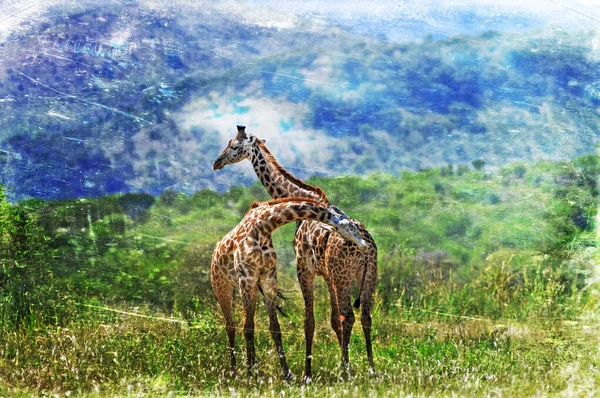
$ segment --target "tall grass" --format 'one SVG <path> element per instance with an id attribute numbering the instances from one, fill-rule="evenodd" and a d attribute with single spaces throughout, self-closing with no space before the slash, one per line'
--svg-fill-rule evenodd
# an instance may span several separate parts
<path id="1" fill-rule="evenodd" d="M 204 190 L 191 197 L 166 191 L 157 201 L 147 196 L 118 196 L 57 202 L 29 201 L 14 206 L 0 194 L 0 289 L 0 395 L 254 395 L 399 396 L 546 395 L 583 396 L 600 392 L 598 373 L 600 327 L 597 265 L 600 260 L 594 226 L 596 214 L 598 162 L 590 157 L 571 162 L 511 166 L 494 173 L 450 167 L 392 176 L 321 178 L 310 181 L 326 189 L 332 202 L 365 223 L 378 243 L 380 277 L 373 310 L 376 377 L 369 377 L 359 315 L 351 341 L 351 375 L 347 381 L 339 375 L 340 351 L 329 323 L 328 293 L 320 278 L 315 287 L 317 322 L 313 364 L 314 377 L 309 385 L 300 381 L 304 361 L 303 306 L 299 293 L 282 303 L 289 317 L 281 320 L 288 360 L 297 380 L 288 385 L 282 381 L 264 310 L 259 308 L 257 322 L 258 373 L 251 379 L 242 378 L 244 354 L 240 329 L 237 340 L 239 376 L 229 374 L 224 324 L 210 288 L 208 275 L 213 244 L 237 223 L 251 201 L 265 195 L 263 187 L 237 188 L 222 194 Z M 280 288 L 298 290 L 291 242 L 294 231 L 292 224 L 275 232 L 274 240 L 278 254 Z M 239 305 L 235 316 L 241 320 Z"/>
<path id="2" fill-rule="evenodd" d="M 475 395 L 499 392 L 509 396 L 578 392 L 582 395 L 599 391 L 597 340 L 599 336 L 598 323 L 547 321 L 540 319 L 534 322 L 495 322 L 485 319 L 466 319 L 429 313 L 426 321 L 418 310 L 388 311 L 378 313 L 375 319 L 374 340 L 377 376 L 368 376 L 363 340 L 358 326 L 351 340 L 351 359 L 353 369 L 349 380 L 341 379 L 339 372 L 340 351 L 325 317 L 318 316 L 314 357 L 314 376 L 310 385 L 304 385 L 300 379 L 303 361 L 303 336 L 301 332 L 301 311 L 292 312 L 291 318 L 283 321 L 284 341 L 289 361 L 297 380 L 290 385 L 281 381 L 278 363 L 269 334 L 265 328 L 268 323 L 264 311 L 259 311 L 257 342 L 259 361 L 258 374 L 249 380 L 230 376 L 224 329 L 214 307 L 190 324 L 113 313 L 103 309 L 66 327 L 50 326 L 29 330 L 21 328 L 0 330 L 0 384 L 10 393 L 21 391 L 46 394 L 96 394 L 100 396 L 130 394 L 166 395 L 170 394 L 275 395 L 284 394 L 351 395 L 442 394 Z M 244 358 L 241 335 L 237 341 L 239 359 Z M 577 374 L 570 373 L 569 369 L 577 369 Z"/>

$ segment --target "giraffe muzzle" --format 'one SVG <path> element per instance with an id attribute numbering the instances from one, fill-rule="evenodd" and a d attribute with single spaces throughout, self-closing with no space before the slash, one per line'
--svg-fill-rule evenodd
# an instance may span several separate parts
<path id="1" fill-rule="evenodd" d="M 213 164 L 212 168 L 214 171 L 222 169 L 225 166 L 222 163 L 220 158 L 218 158 Z"/>

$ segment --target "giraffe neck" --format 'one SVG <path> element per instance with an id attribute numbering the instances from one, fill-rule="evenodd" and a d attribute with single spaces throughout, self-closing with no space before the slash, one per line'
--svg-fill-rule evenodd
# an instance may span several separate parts
<path id="1" fill-rule="evenodd" d="M 276 229 L 283 225 L 294 221 L 305 220 L 313 220 L 322 222 L 335 227 L 333 220 L 334 216 L 322 205 L 316 202 L 310 202 L 302 201 L 300 202 L 287 202 L 269 206 L 259 213 L 254 229 L 264 235 L 270 234 Z"/>
<path id="2" fill-rule="evenodd" d="M 318 201 L 327 203 L 327 199 L 325 195 L 321 190 L 304 183 L 296 179 L 280 165 L 270 153 L 259 139 L 255 140 L 250 160 L 257 176 L 271 197 L 275 199 L 289 197 L 306 197 L 314 199 Z"/>

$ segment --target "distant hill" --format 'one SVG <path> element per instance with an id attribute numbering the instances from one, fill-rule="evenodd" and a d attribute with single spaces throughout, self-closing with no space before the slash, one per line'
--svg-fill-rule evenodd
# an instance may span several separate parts
<path id="1" fill-rule="evenodd" d="M 550 30 L 526 37 L 491 32 L 477 37 L 460 36 L 441 41 L 427 40 L 416 43 L 396 43 L 352 33 L 339 26 L 295 17 L 286 25 L 267 25 L 242 12 L 229 13 L 220 6 L 149 8 L 134 3 L 97 5 L 56 6 L 0 45 L 0 182 L 9 187 L 11 197 L 71 198 L 134 191 L 157 194 L 168 188 L 188 193 L 204 188 L 222 189 L 255 181 L 247 167 L 231 172 L 214 173 L 209 166 L 232 135 L 235 123 L 247 123 L 249 131 L 272 139 L 269 145 L 281 162 L 302 178 L 312 174 L 361 174 L 379 170 L 396 173 L 404 169 L 420 169 L 452 163 L 466 163 L 481 158 L 490 166 L 516 160 L 562 159 L 593 152 L 600 130 L 600 58 L 589 50 L 598 34 Z"/>

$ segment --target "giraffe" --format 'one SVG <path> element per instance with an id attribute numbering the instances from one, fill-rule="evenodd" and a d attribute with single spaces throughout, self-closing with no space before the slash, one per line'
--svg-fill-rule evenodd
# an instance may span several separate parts
<path id="1" fill-rule="evenodd" d="M 309 382 L 312 372 L 312 348 L 314 336 L 314 311 L 313 282 L 316 274 L 324 278 L 330 296 L 331 312 L 330 321 L 342 351 L 342 371 L 347 374 L 349 367 L 348 349 L 352 329 L 355 319 L 352 307 L 350 292 L 351 284 L 356 279 L 360 288 L 359 296 L 353 305 L 357 308 L 362 306 L 361 321 L 366 347 L 370 373 L 374 374 L 374 367 L 371 337 L 372 319 L 371 312 L 377 275 L 377 245 L 363 224 L 355 220 L 368 247 L 365 251 L 358 251 L 356 247 L 317 223 L 306 221 L 297 222 L 297 228 L 294 240 L 297 264 L 297 274 L 305 305 L 304 331 L 305 335 L 305 366 L 304 377 Z M 220 170 L 226 165 L 240 162 L 247 159 L 252 163 L 255 173 L 272 198 L 297 196 L 312 198 L 325 204 L 329 203 L 326 194 L 321 188 L 310 185 L 295 177 L 279 164 L 260 138 L 246 133 L 245 126 L 237 126 L 237 135 L 229 143 L 213 164 L 213 170 Z"/>
<path id="2" fill-rule="evenodd" d="M 276 347 L 284 377 L 288 380 L 292 378 L 286 361 L 276 309 L 277 288 L 276 283 L 276 254 L 273 247 L 271 234 L 274 230 L 287 223 L 298 220 L 312 220 L 326 224 L 324 228 L 330 228 L 355 244 L 359 249 L 367 249 L 367 244 L 363 239 L 357 226 L 346 214 L 336 207 L 307 198 L 297 198 L 291 197 L 261 203 L 255 202 L 238 225 L 216 244 L 211 263 L 211 282 L 213 290 L 225 319 L 232 371 L 235 372 L 235 325 L 233 320 L 232 305 L 234 289 L 238 286 L 242 297 L 244 316 L 244 335 L 246 344 L 248 376 L 252 375 L 252 369 L 256 362 L 254 342 L 254 320 L 258 287 L 262 288 L 269 315 L 271 335 Z"/>

